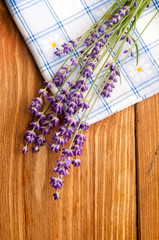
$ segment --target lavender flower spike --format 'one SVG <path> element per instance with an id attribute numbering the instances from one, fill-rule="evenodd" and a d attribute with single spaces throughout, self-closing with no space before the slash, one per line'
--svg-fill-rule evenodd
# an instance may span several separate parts
<path id="1" fill-rule="evenodd" d="M 63 54 L 70 53 L 69 57 L 64 62 L 57 71 L 52 79 L 44 82 L 45 86 L 38 91 L 39 97 L 34 98 L 30 107 L 31 113 L 33 113 L 36 119 L 31 122 L 32 130 L 27 130 L 25 139 L 26 143 L 22 150 L 25 155 L 28 151 L 28 145 L 33 143 L 33 152 L 38 152 L 40 147 L 46 143 L 45 134 L 49 134 L 51 129 L 56 126 L 58 127 L 54 135 L 53 140 L 50 144 L 51 150 L 57 153 L 61 151 L 61 158 L 57 162 L 57 166 L 53 168 L 54 174 L 56 173 L 57 177 L 50 177 L 50 185 L 56 190 L 53 196 L 55 200 L 59 200 L 60 196 L 58 190 L 63 188 L 64 182 L 63 177 L 68 176 L 71 165 L 76 167 L 81 165 L 80 157 L 83 151 L 83 147 L 86 140 L 85 134 L 89 129 L 89 124 L 86 122 L 89 117 L 93 107 L 100 97 L 105 97 L 107 98 L 111 96 L 120 75 L 117 63 L 120 63 L 120 56 L 123 51 L 127 55 L 120 64 L 122 65 L 129 52 L 132 57 L 134 56 L 133 47 L 136 47 L 137 57 L 138 57 L 137 41 L 138 37 L 135 42 L 133 37 L 135 25 L 144 10 L 149 1 L 127 0 L 116 1 L 110 9 L 104 14 L 102 18 L 80 37 L 74 40 L 74 39 L 62 44 L 61 48 L 56 48 L 55 55 L 59 57 Z M 54 97 L 49 90 L 54 84 L 57 89 Z M 60 117 L 64 112 L 64 121 L 61 125 Z M 70 142 L 69 146 L 65 145 Z M 86 110 L 90 107 L 90 110 Z"/>
<path id="2" fill-rule="evenodd" d="M 54 198 L 54 200 L 59 200 L 60 198 L 60 196 L 58 192 L 57 192 L 53 194 Z"/>
<path id="3" fill-rule="evenodd" d="M 28 151 L 27 145 L 26 147 L 25 145 L 22 149 L 22 150 L 25 155 Z"/>

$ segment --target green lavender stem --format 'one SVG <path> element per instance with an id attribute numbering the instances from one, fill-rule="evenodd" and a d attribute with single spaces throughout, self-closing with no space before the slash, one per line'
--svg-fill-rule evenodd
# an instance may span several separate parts
<path id="1" fill-rule="evenodd" d="M 79 128 L 82 121 L 85 116 L 87 110 L 85 110 L 83 114 L 77 127 L 71 142 L 70 145 L 69 149 L 71 148 L 74 140 Z M 94 106 L 98 99 L 101 94 L 102 90 L 103 92 L 104 85 L 99 92 L 93 104 L 92 105 L 86 118 L 86 122 Z M 96 90 L 92 95 L 90 100 L 89 103 L 90 104 L 95 94 L 95 92 L 97 92 L 102 83 L 105 76 L 104 74 L 104 76 L 100 82 Z M 124 43 L 122 43 L 121 46 L 118 51 L 116 55 L 115 61 L 117 61 L 118 58 L 121 52 L 124 45 Z M 149 23 L 144 29 L 136 41 L 137 43 L 137 41 L 141 36 L 146 29 L 155 17 L 159 11 L 153 16 L 153 17 Z M 129 34 L 129 33 L 132 29 L 136 23 L 135 20 L 134 22 L 131 26 L 125 38 L 126 40 L 126 38 Z M 96 80 L 97 80 L 100 74 L 104 67 L 106 62 L 105 62 L 97 75 Z M 145 6 L 144 4 L 144 6 L 140 12 L 139 16 L 140 18 L 140 16 L 144 10 L 147 5 Z M 138 9 L 142 3 L 141 1 L 139 5 Z M 124 32 L 127 27 L 127 25 L 124 29 Z M 150 2 L 151 1 L 147 1 L 146 4 Z M 116 45 L 113 47 L 113 51 L 114 49 Z M 137 8 L 136 13 L 138 10 Z M 135 44 L 134 42 L 133 47 Z M 108 75 L 107 80 L 109 77 Z M 94 83 L 92 84 L 95 84 L 95 80 Z M 123 65 L 123 62 L 122 63 Z"/>

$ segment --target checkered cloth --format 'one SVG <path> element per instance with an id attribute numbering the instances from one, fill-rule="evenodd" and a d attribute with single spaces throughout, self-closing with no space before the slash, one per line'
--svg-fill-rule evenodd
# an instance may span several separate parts
<path id="1" fill-rule="evenodd" d="M 50 80 L 54 74 L 67 57 L 65 56 L 59 58 L 54 55 L 55 47 L 60 47 L 61 44 L 79 36 L 83 33 L 104 14 L 114 1 L 107 0 L 22 0 L 5 0 L 12 15 L 34 57 L 45 80 Z M 159 15 L 158 15 L 142 36 L 138 43 L 140 54 L 138 67 L 136 64 L 136 59 L 135 58 L 128 57 L 121 69 L 121 73 L 122 83 L 117 83 L 115 89 L 111 95 L 111 98 L 105 99 L 102 97 L 99 98 L 90 115 L 88 121 L 90 124 L 105 118 L 110 115 L 133 104 L 151 96 L 159 92 L 159 32 L 158 28 L 159 24 Z M 135 39 L 139 36 L 144 27 L 156 12 L 159 7 L 159 0 L 153 0 L 151 6 L 145 10 L 138 23 L 135 32 Z M 124 55 L 121 55 L 119 62 L 122 62 Z M 89 84 L 90 86 L 94 80 L 90 78 Z"/>

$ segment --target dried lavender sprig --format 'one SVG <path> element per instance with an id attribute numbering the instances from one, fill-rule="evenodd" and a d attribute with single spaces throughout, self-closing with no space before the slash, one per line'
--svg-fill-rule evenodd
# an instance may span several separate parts
<path id="1" fill-rule="evenodd" d="M 135 42 L 132 46 L 131 49 L 132 49 L 135 44 L 138 40 L 149 25 L 153 20 L 159 11 L 159 9 L 157 12 L 153 17 L 149 23 L 143 30 Z M 115 61 L 114 59 L 115 63 L 119 57 L 119 56 L 121 52 L 125 42 L 123 41 L 117 52 L 115 56 Z M 130 33 L 135 24 L 135 21 L 131 26 L 128 32 L 127 33 L 125 38 L 129 35 L 129 31 Z M 139 18 L 140 16 L 144 10 L 146 8 L 143 8 L 139 15 Z M 119 68 L 121 67 L 121 66 L 124 62 L 126 58 L 127 57 L 125 57 L 121 64 Z M 98 86 L 96 90 L 96 93 L 99 88 L 99 86 L 102 81 L 102 79 Z M 109 57 L 108 55 L 108 57 L 103 65 L 105 64 Z M 114 48 L 116 47 L 114 45 L 114 47 L 111 52 L 113 52 Z M 91 109 L 89 111 L 90 113 L 93 107 L 91 107 Z M 92 94 L 91 100 L 93 99 L 93 95 Z M 87 120 L 89 116 L 89 115 L 88 113 Z M 150 2 L 149 0 L 148 2 Z M 93 104 L 95 104 L 94 102 Z"/>
<path id="2" fill-rule="evenodd" d="M 35 141 L 36 137 L 35 130 L 36 130 L 35 125 L 32 130 L 29 130 L 25 133 L 28 133 L 28 136 L 26 138 L 27 142 L 25 146 L 24 146 L 22 150 L 23 150 L 23 151 L 25 155 L 28 151 L 28 147 L 27 149 L 29 142 L 31 143 Z M 47 93 L 46 92 L 48 87 L 51 87 L 47 85 L 45 88 L 40 90 L 39 93 L 41 93 L 39 97 L 38 98 L 40 102 L 40 98 L 42 102 L 42 98 L 43 96 L 46 97 L 47 95 Z M 44 115 L 44 114 L 51 105 L 52 104 L 48 104 L 47 106 L 41 114 Z M 36 123 L 38 124 L 42 119 L 40 118 Z M 36 149 L 34 148 L 34 152 L 38 151 L 40 150 L 36 148 Z M 45 95 L 43 94 L 46 93 Z M 36 114 L 38 113 L 37 111 Z M 38 109 L 39 111 L 39 108 Z"/>
<path id="3" fill-rule="evenodd" d="M 118 26 L 120 24 L 115 25 L 117 26 L 112 27 L 109 29 L 108 30 L 108 31 L 93 43 L 85 52 L 85 54 L 92 48 L 93 48 L 94 45 L 107 34 L 112 30 Z M 76 68 L 74 68 L 74 69 L 70 74 L 64 81 L 63 83 L 58 90 L 55 95 L 56 97 L 57 95 L 60 91 L 64 85 L 70 77 Z M 76 77 L 77 79 L 78 77 L 80 73 L 80 71 Z M 112 39 L 115 34 L 114 32 L 113 36 L 111 36 Z M 106 45 L 106 44 L 102 47 L 104 48 Z M 83 59 L 83 57 L 80 62 L 81 63 Z M 122 19 L 120 23 L 121 24 L 123 19 Z M 84 68 L 85 64 L 84 65 L 82 68 Z M 60 71 L 60 70 L 61 69 L 57 70 Z"/>
<path id="4" fill-rule="evenodd" d="M 151 23 L 159 12 L 159 9 L 154 16 L 153 16 L 149 22 L 142 31 L 138 37 L 135 41 L 134 43 L 127 53 L 125 57 L 121 63 L 119 67 L 120 69 L 121 67 L 125 61 L 129 54 L 132 49 L 143 34 L 147 28 Z M 149 3 L 151 2 L 150 0 Z"/>
<path id="5" fill-rule="evenodd" d="M 102 59 L 101 57 L 100 61 Z M 42 94 L 43 94 L 43 93 L 42 92 Z M 32 132 L 32 134 L 33 134 L 33 133 Z M 29 137 L 30 137 L 30 136 L 29 135 Z M 34 137 L 35 137 L 35 136 L 34 135 Z"/>
<path id="6" fill-rule="evenodd" d="M 91 109 L 90 109 L 88 114 L 86 118 L 87 120 L 89 116 L 89 115 L 91 112 L 93 108 L 93 107 L 95 104 L 102 91 L 104 87 L 100 90 L 100 91 L 95 100 L 93 104 L 92 105 Z M 108 71 L 107 69 L 107 71 L 104 75 L 102 79 L 98 85 L 97 89 L 96 90 L 92 95 L 90 100 L 89 103 L 91 102 L 94 96 L 95 92 L 97 92 L 100 86 L 103 81 L 103 80 L 106 75 Z M 151 20 L 150 22 L 144 29 L 136 41 L 138 40 L 146 29 L 155 17 L 159 11 L 157 11 L 157 12 Z M 116 55 L 115 61 L 117 60 L 121 52 L 122 48 L 120 47 Z M 86 109 L 82 116 L 80 121 L 79 124 L 79 126 L 82 121 L 85 115 L 86 111 Z M 71 147 L 73 143 L 74 137 L 75 139 L 76 131 L 72 140 L 69 148 L 71 148 Z M 133 27 L 135 23 L 133 24 L 132 24 L 129 30 L 130 32 Z M 108 57 L 103 65 L 103 67 L 108 60 L 109 56 Z M 143 8 L 142 11 L 140 12 L 140 16 L 144 10 Z M 128 36 L 129 32 L 128 32 L 126 36 Z M 134 42 L 134 45 L 132 47 L 136 44 Z M 78 132 L 78 128 L 77 126 L 77 130 Z M 101 72 L 102 67 L 100 70 Z M 124 43 L 121 44 L 124 45 Z M 96 80 L 98 78 L 97 76 Z M 120 40 L 120 35 L 119 38 Z M 112 52 L 114 49 L 111 51 Z M 114 47 L 115 49 L 115 46 Z M 123 62 L 122 63 L 123 65 Z"/>
<path id="7" fill-rule="evenodd" d="M 83 60 L 85 56 L 84 54 L 83 56 L 78 63 L 78 65 L 76 66 L 74 68 L 71 72 L 66 78 L 62 84 L 58 89 L 56 93 L 55 92 L 55 97 L 56 97 L 63 87 L 67 81 L 71 76 L 76 69 L 79 64 L 80 65 Z M 87 54 L 87 53 L 88 52 L 84 53 Z M 60 71 L 59 69 L 58 71 Z"/>
<path id="8" fill-rule="evenodd" d="M 92 47 L 92 45 L 93 45 L 97 42 L 104 36 L 108 33 L 111 31 L 106 32 L 104 35 L 102 35 L 100 39 L 97 39 L 95 43 L 92 44 L 89 48 L 90 50 Z M 112 34 L 109 40 L 110 41 L 115 37 L 113 36 L 117 33 L 116 32 Z M 103 57 L 102 57 L 101 57 L 99 62 L 97 64 L 95 68 L 97 68 L 97 67 L 101 61 Z M 76 78 L 77 78 L 77 81 L 79 79 L 78 76 L 80 77 L 80 72 L 79 72 Z M 107 43 L 105 44 L 104 45 L 101 50 L 104 48 L 106 48 L 104 47 L 108 44 Z M 82 66 L 82 70 L 83 69 L 87 62 L 85 62 L 86 63 Z M 106 50 L 103 54 L 103 56 L 105 55 L 107 51 Z M 115 39 L 110 43 L 112 44 L 115 40 Z M 65 83 L 66 82 L 68 78 L 65 80 L 64 85 Z M 109 50 L 110 48 L 112 46 L 109 46 Z M 58 93 L 60 90 L 59 88 Z M 116 31 L 118 31 L 117 29 Z M 62 89 L 62 86 L 61 87 Z"/>
<path id="9" fill-rule="evenodd" d="M 99 63 L 96 63 L 98 64 L 94 67 L 96 68 L 102 59 L 101 57 Z M 106 53 L 110 48 L 111 46 L 110 44 L 109 48 L 106 49 Z M 114 32 L 111 37 L 112 39 L 114 36 Z M 84 67 L 87 63 L 87 60 L 86 63 L 85 62 Z M 106 43 L 103 47 L 103 49 L 105 45 L 106 47 Z M 112 44 L 114 41 L 111 42 L 111 43 Z M 57 104 L 60 104 L 61 100 L 60 102 Z M 78 77 L 77 80 L 75 82 L 79 79 Z M 82 67 L 82 69 L 83 69 L 83 68 Z M 79 75 L 79 77 L 80 77 L 80 76 Z M 91 90 L 91 89 L 90 88 L 90 90 Z"/>
<path id="10" fill-rule="evenodd" d="M 98 41 L 98 40 L 97 39 L 97 41 Z"/>
<path id="11" fill-rule="evenodd" d="M 118 6 L 118 5 L 121 1 L 119 0 L 117 0 L 112 6 L 112 7 L 108 9 L 106 13 L 102 16 L 102 18 L 93 25 L 83 34 L 79 43 L 78 44 L 73 50 L 68 57 L 61 66 L 58 71 L 60 71 L 62 68 L 67 62 L 75 52 L 80 45 L 87 36 L 89 36 L 91 30 L 95 28 L 95 26 L 96 26 L 101 22 L 102 24 L 105 20 L 106 16 L 108 16 L 115 7 Z M 125 0 L 123 1 L 121 2 L 124 2 L 125 4 L 126 0 Z M 51 79 L 52 80 L 53 80 L 55 76 Z"/>
<path id="12" fill-rule="evenodd" d="M 63 160 L 60 165 L 58 164 L 57 168 L 54 168 L 54 171 L 59 174 L 59 176 L 58 178 L 52 177 L 50 178 L 51 180 L 50 184 L 56 189 L 56 193 L 53 194 L 54 198 L 54 200 L 59 200 L 60 198 L 60 196 L 58 192 L 58 189 L 61 189 L 63 185 L 64 181 L 63 179 L 62 181 L 62 175 L 63 175 L 67 176 L 68 174 L 68 170 L 66 173 L 66 169 L 67 171 L 70 167 L 70 164 L 73 162 L 71 161 L 68 168 L 67 166 L 67 169 L 63 168 L 63 164 L 66 164 L 66 161 L 70 160 L 70 157 L 73 157 L 73 154 L 71 149 L 74 139 L 77 134 L 79 128 L 82 122 L 83 118 L 83 116 L 82 116 L 77 127 L 73 138 L 70 145 L 69 149 L 64 149 L 63 151 L 62 160 Z M 78 164 L 79 167 L 80 163 L 80 161 Z M 83 114 L 84 116 L 85 112 L 85 110 Z M 57 199 L 57 195 L 58 193 L 58 197 Z"/>
<path id="13" fill-rule="evenodd" d="M 60 145 L 58 144 L 62 144 L 63 146 L 68 142 L 65 140 L 60 138 L 58 139 L 54 139 L 56 140 L 54 144 L 54 142 L 52 143 L 51 143 L 50 147 L 51 145 L 51 149 L 57 152 L 58 152 L 62 149 L 60 149 Z M 91 87 L 88 92 L 86 96 L 85 95 L 85 99 L 86 99 L 93 87 L 95 83 L 98 78 L 98 77 L 100 74 L 105 65 L 105 64 L 109 58 L 114 49 L 116 45 L 115 45 L 108 57 L 105 62 L 102 69 L 100 71 Z M 81 107 L 79 107 L 74 115 L 75 117 L 79 111 L 80 111 Z M 107 52 L 109 49 L 106 49 Z M 111 47 L 110 45 L 109 48 Z M 59 133 L 60 135 L 60 132 Z"/>
<path id="14" fill-rule="evenodd" d="M 28 147 L 29 143 L 28 140 L 22 149 L 22 150 L 25 155 L 28 151 Z M 46 114 L 44 113 L 50 108 L 51 104 L 49 103 L 45 108 L 42 113 L 42 114 Z M 32 130 L 30 130 L 36 137 L 35 130 L 36 130 L 35 125 Z M 39 124 L 41 120 L 40 118 L 39 118 L 36 123 Z"/>
<path id="15" fill-rule="evenodd" d="M 101 61 L 105 55 L 110 49 L 111 49 L 111 52 L 109 54 L 104 63 L 100 69 L 95 79 L 88 92 L 87 95 L 88 96 L 95 84 L 97 80 L 100 75 L 106 64 L 109 59 L 109 58 L 113 52 L 116 46 L 120 40 L 121 37 L 123 33 L 121 33 L 118 35 L 118 39 L 112 49 L 111 48 L 111 45 L 109 45 L 107 49 L 103 52 L 103 57 L 101 57 Z M 125 31 L 127 27 L 128 26 L 126 26 L 123 31 L 124 33 Z M 115 42 L 116 38 L 115 37 L 113 42 Z M 130 31 L 126 34 L 128 35 Z M 98 65 L 100 62 L 99 60 Z M 131 29 L 133 27 L 132 25 Z"/>
<path id="16" fill-rule="evenodd" d="M 52 186 L 56 188 L 56 181 L 60 181 L 60 184 L 62 180 L 63 181 L 59 188 L 61 189 L 64 182 L 62 179 L 62 175 L 59 173 L 60 174 L 59 177 L 60 178 L 55 179 L 57 178 L 51 178 L 51 182 Z M 69 149 L 71 148 L 76 135 L 77 135 L 77 133 L 83 119 L 83 117 L 81 117 L 81 119 L 77 127 L 73 138 L 70 145 Z M 56 194 L 58 194 L 58 193 L 57 191 L 55 195 L 54 193 L 54 198 L 55 200 L 58 199 L 60 198 L 56 198 Z M 99 87 L 100 85 L 103 81 L 103 78 L 100 82 Z M 86 111 L 86 109 L 83 114 L 84 117 Z M 80 163 L 78 160 L 78 165 L 79 167 Z M 71 150 L 69 150 L 70 155 L 71 154 Z M 106 73 L 106 75 L 108 71 L 107 69 Z M 77 164 L 76 161 L 75 164 Z M 93 95 L 94 97 L 94 94 Z M 92 101 L 92 98 L 91 99 Z"/>
<path id="17" fill-rule="evenodd" d="M 66 79 L 64 83 L 63 84 L 68 80 Z M 97 39 L 97 41 L 98 41 L 98 40 Z M 91 47 L 92 47 L 92 46 L 91 45 Z M 58 92 L 59 92 L 59 91 L 58 90 Z"/>
<path id="18" fill-rule="evenodd" d="M 82 122 L 82 116 L 79 124 L 74 135 L 75 136 L 77 132 L 81 122 Z M 101 93 L 103 89 L 101 89 L 98 95 L 98 98 Z M 84 116 L 86 111 L 83 113 L 83 117 Z M 92 107 L 93 107 L 96 101 L 95 101 Z M 71 146 L 73 144 L 70 144 L 70 148 Z M 92 108 L 90 111 L 91 113 Z M 73 143 L 73 141 L 70 142 Z M 72 140 L 74 140 L 73 138 Z M 101 82 L 102 82 L 102 81 L 101 80 Z M 94 94 L 93 93 L 93 95 L 94 95 Z M 92 98 L 91 97 L 91 99 L 92 99 Z M 97 98 L 96 99 L 97 101 Z M 88 117 L 88 116 L 87 115 L 87 117 Z"/>
<path id="19" fill-rule="evenodd" d="M 90 33 L 90 30 L 94 28 L 96 27 L 94 26 L 97 26 L 102 19 L 104 19 L 101 23 L 105 21 L 105 15 L 106 17 L 108 13 L 109 15 L 109 11 L 110 13 L 113 8 L 114 10 L 115 5 L 116 7 L 117 5 L 119 9 L 120 6 L 118 6 L 119 5 L 117 4 L 122 2 L 123 4 L 124 5 L 126 1 L 117 1 L 112 7 L 112 8 L 109 9 L 100 20 L 91 27 L 86 33 L 89 33 L 87 35 L 91 34 Z M 63 64 L 59 70 L 64 66 L 67 61 L 72 55 L 77 48 L 80 44 L 81 43 L 83 38 L 82 38 L 78 45 L 66 60 Z M 63 86 L 66 81 L 65 79 L 65 81 L 62 86 Z M 55 75 L 53 78 L 54 80 Z"/>

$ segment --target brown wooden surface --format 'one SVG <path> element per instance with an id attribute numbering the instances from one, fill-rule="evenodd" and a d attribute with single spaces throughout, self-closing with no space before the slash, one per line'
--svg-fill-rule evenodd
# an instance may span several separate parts
<path id="1" fill-rule="evenodd" d="M 127 109 L 91 126 L 87 139 L 82 160 L 82 166 L 71 170 L 61 193 L 61 201 L 53 201 L 51 188 L 49 184 L 49 179 L 52 175 L 52 170 L 56 163 L 58 156 L 50 151 L 48 146 L 43 147 L 39 153 L 35 154 L 29 153 L 25 157 L 21 152 L 25 130 L 31 118 L 27 109 L 41 85 L 42 78 L 29 51 L 9 14 L 5 4 L 1 1 L 0 6 L 0 111 L 0 191 L 0 240 L 21 240 L 25 239 L 52 240 L 58 239 L 67 240 L 124 240 L 138 239 L 151 240 L 159 240 L 159 94 L 153 97 Z M 51 137 L 47 138 L 49 142 Z"/>

